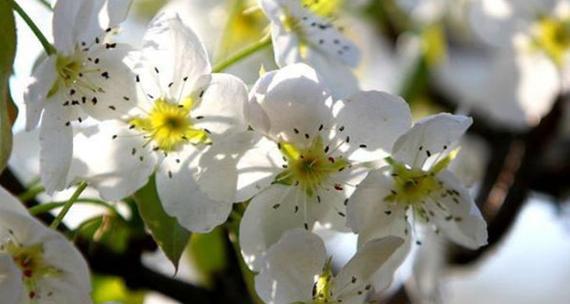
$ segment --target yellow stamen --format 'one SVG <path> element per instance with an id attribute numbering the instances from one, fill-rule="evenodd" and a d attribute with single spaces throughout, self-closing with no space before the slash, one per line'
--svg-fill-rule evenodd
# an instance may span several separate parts
<path id="1" fill-rule="evenodd" d="M 321 137 L 315 137 L 308 148 L 301 149 L 291 143 L 283 142 L 279 144 L 281 152 L 287 161 L 287 168 L 276 177 L 276 182 L 283 184 L 292 185 L 298 183 L 308 196 L 311 197 L 315 195 L 319 187 L 329 179 L 331 175 L 348 167 L 349 163 L 344 159 L 340 158 L 336 159 L 326 154 L 324 145 Z"/>
<path id="2" fill-rule="evenodd" d="M 557 65 L 563 64 L 564 57 L 570 49 L 570 19 L 561 20 L 551 17 L 545 17 L 540 19 L 537 25 L 538 33 L 535 38 L 535 42 L 536 46 L 546 52 Z"/>
<path id="3" fill-rule="evenodd" d="M 183 99 L 180 105 L 172 103 L 162 98 L 156 100 L 152 109 L 146 117 L 138 117 L 131 119 L 129 123 L 138 130 L 146 133 L 159 149 L 166 151 L 171 151 L 179 149 L 184 143 L 188 142 L 193 144 L 210 143 L 210 140 L 207 131 L 195 128 L 190 119 L 190 115 L 193 104 L 193 100 L 190 98 Z"/>

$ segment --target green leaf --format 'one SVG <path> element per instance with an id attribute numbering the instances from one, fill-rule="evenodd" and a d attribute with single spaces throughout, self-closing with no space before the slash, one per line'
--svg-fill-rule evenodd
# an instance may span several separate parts
<path id="1" fill-rule="evenodd" d="M 191 233 L 182 227 L 175 218 L 169 216 L 164 210 L 157 194 L 154 176 L 153 175 L 145 186 L 135 193 L 134 197 L 140 214 L 155 241 L 173 264 L 177 268 L 181 256 L 189 240 Z"/>
<path id="2" fill-rule="evenodd" d="M 76 229 L 75 233 L 76 233 L 75 237 L 81 237 L 85 239 L 91 240 L 97 243 L 103 244 L 114 252 L 120 254 L 125 252 L 129 243 L 129 239 L 132 235 L 126 222 L 125 222 L 119 217 L 112 215 L 104 215 L 95 217 L 84 222 Z"/>
<path id="3" fill-rule="evenodd" d="M 12 67 L 16 51 L 16 36 L 14 16 L 12 11 L 12 7 L 10 1 L 0 1 L 0 27 L 2 30 L 2 45 L 0 48 L 0 173 L 4 169 L 10 156 L 12 148 L 12 127 L 17 111 L 11 99 L 9 91 L 8 81 L 12 71 Z"/>
<path id="4" fill-rule="evenodd" d="M 95 304 L 111 303 L 132 304 L 143 304 L 144 302 L 145 293 L 140 291 L 135 292 L 128 289 L 120 277 L 94 275 L 92 279 L 93 289 L 92 297 Z"/>
<path id="5" fill-rule="evenodd" d="M 211 285 L 213 276 L 214 275 L 221 272 L 226 268 L 227 262 L 227 255 L 225 241 L 225 235 L 224 231 L 220 226 L 210 233 L 204 234 L 195 233 L 192 235 L 189 248 L 190 254 L 193 264 L 201 275 L 203 283 L 207 286 Z"/>

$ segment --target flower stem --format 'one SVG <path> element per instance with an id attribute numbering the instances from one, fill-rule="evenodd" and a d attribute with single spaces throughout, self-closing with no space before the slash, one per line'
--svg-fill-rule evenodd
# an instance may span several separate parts
<path id="1" fill-rule="evenodd" d="M 26 23 L 35 35 L 42 45 L 47 54 L 50 55 L 57 53 L 55 49 L 43 34 L 41 31 L 29 16 L 20 6 L 15 0 L 10 0 L 14 9 Z"/>
<path id="2" fill-rule="evenodd" d="M 221 72 L 233 65 L 255 53 L 258 51 L 270 46 L 272 42 L 270 37 L 272 36 L 268 35 L 263 38 L 257 42 L 243 49 L 232 55 L 227 59 L 219 63 L 214 66 L 213 71 L 215 73 Z"/>
<path id="3" fill-rule="evenodd" d="M 81 194 L 85 189 L 87 187 L 87 183 L 83 181 L 80 184 L 71 197 L 64 205 L 63 208 L 51 224 L 49 228 L 56 229 L 57 229 L 61 222 L 72 206 L 78 199 Z"/>
<path id="4" fill-rule="evenodd" d="M 53 11 L 53 8 L 50 3 L 46 0 L 38 0 L 42 5 L 51 11 Z"/>
<path id="5" fill-rule="evenodd" d="M 45 188 L 40 184 L 36 184 L 27 189 L 24 193 L 21 194 L 17 197 L 23 202 L 27 202 L 33 199 L 39 194 L 44 192 Z"/>
<path id="6" fill-rule="evenodd" d="M 68 203 L 66 202 L 56 201 L 54 202 L 50 202 L 37 205 L 28 209 L 29 213 L 34 216 L 52 211 L 52 210 L 63 207 Z M 106 202 L 101 200 L 88 198 L 82 199 L 80 198 L 75 201 L 75 203 L 90 204 L 104 207 L 116 214 L 118 214 L 116 208 L 110 205 Z"/>

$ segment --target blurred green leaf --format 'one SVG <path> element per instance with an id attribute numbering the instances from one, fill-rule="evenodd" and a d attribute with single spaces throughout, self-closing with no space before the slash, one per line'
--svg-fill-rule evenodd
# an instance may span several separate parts
<path id="1" fill-rule="evenodd" d="M 76 230 L 77 236 L 94 241 L 94 242 L 104 244 L 106 247 L 119 254 L 124 253 L 127 249 L 131 233 L 127 223 L 117 216 L 111 215 L 105 215 L 103 216 L 99 216 L 88 220 L 81 224 Z"/>
<path id="2" fill-rule="evenodd" d="M 2 30 L 2 44 L 0 48 L 0 172 L 4 169 L 10 156 L 12 145 L 12 127 L 17 111 L 15 106 L 11 99 L 9 90 L 8 81 L 11 74 L 16 51 L 16 34 L 14 16 L 10 1 L 0 1 L 0 27 Z"/>
<path id="3" fill-rule="evenodd" d="M 112 303 L 131 304 L 143 304 L 145 295 L 144 292 L 130 292 L 119 277 L 101 276 L 95 275 L 92 280 L 93 288 L 93 302 L 96 304 L 100 304 L 112 302 Z"/>
<path id="4" fill-rule="evenodd" d="M 169 216 L 164 210 L 159 199 L 156 189 L 154 175 L 145 186 L 135 193 L 134 198 L 137 204 L 139 212 L 152 236 L 162 250 L 173 264 L 177 268 L 181 256 L 187 244 L 191 234 L 179 224 L 175 218 Z"/>
<path id="5" fill-rule="evenodd" d="M 209 286 L 212 282 L 211 280 L 213 275 L 224 270 L 227 264 L 227 255 L 225 243 L 225 237 L 223 228 L 219 227 L 209 233 L 203 234 L 194 233 L 191 238 L 190 245 L 190 256 L 193 262 L 193 264 L 201 275 L 205 285 Z"/>

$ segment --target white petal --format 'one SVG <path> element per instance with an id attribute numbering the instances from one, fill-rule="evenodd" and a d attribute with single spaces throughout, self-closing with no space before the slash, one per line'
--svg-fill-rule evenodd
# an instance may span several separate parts
<path id="1" fill-rule="evenodd" d="M 0 209 L 4 210 L 8 210 L 14 212 L 24 215 L 28 215 L 28 211 L 27 210 L 20 201 L 5 189 L 2 187 L 0 187 Z"/>
<path id="2" fill-rule="evenodd" d="M 453 115 L 446 113 L 442 113 L 427 117 L 417 122 L 412 129 L 397 139 L 394 145 L 393 152 L 394 159 L 417 168 L 422 168 L 428 158 L 434 159 L 438 158 L 437 154 L 441 153 L 445 154 L 451 151 L 472 123 L 472 118 L 460 115 Z"/>
<path id="3" fill-rule="evenodd" d="M 66 303 L 89 303 L 80 301 L 90 300 L 91 286 L 89 269 L 85 260 L 76 248 L 67 240 L 62 236 L 58 234 L 54 234 L 50 239 L 44 242 L 44 255 L 45 259 L 52 266 L 63 272 L 58 277 L 43 279 L 39 284 L 39 288 L 43 289 L 44 297 L 48 296 L 45 293 L 53 292 L 52 297 L 60 293 L 61 299 L 66 299 Z M 58 284 L 58 290 L 54 290 L 53 282 Z M 46 287 L 41 285 L 47 284 Z"/>
<path id="4" fill-rule="evenodd" d="M 273 138 L 281 138 L 287 141 L 292 141 L 296 139 L 304 140 L 303 134 L 305 133 L 313 135 L 317 132 L 321 124 L 328 124 L 332 119 L 330 96 L 319 77 L 313 69 L 304 64 L 296 64 L 281 69 L 274 75 L 266 76 L 272 78 L 263 97 L 257 99 L 270 121 L 270 128 L 269 135 Z M 259 81 L 266 81 L 263 76 Z M 251 94 L 257 94 L 256 91 Z"/>
<path id="5" fill-rule="evenodd" d="M 301 6 L 300 1 L 283 1 L 265 0 L 261 2 L 261 6 L 272 22 L 272 32 L 276 61 L 280 67 L 304 61 L 313 56 L 322 56 L 324 54 L 332 59 L 353 67 L 357 65 L 360 59 L 360 54 L 358 48 L 341 34 L 332 23 L 327 22 Z M 289 32 L 286 25 L 283 22 L 285 15 L 294 20 L 296 29 Z"/>
<path id="6" fill-rule="evenodd" d="M 401 98 L 384 92 L 374 91 L 361 91 L 339 104 L 341 106 L 340 111 L 336 116 L 338 125 L 346 127 L 343 134 L 350 136 L 351 140 L 351 144 L 358 148 L 361 144 L 366 146 L 362 150 L 369 153 L 360 153 L 357 160 L 364 161 L 377 160 L 380 151 L 390 151 L 396 139 L 407 131 L 411 125 L 411 114 L 408 104 Z"/>
<path id="7" fill-rule="evenodd" d="M 362 234 L 369 231 L 385 229 L 386 235 L 405 236 L 406 223 L 404 220 L 404 209 L 396 205 L 391 205 L 383 199 L 390 194 L 393 187 L 393 179 L 385 175 L 384 170 L 379 170 L 371 171 L 354 192 L 348 202 L 347 209 L 347 222 L 350 228 L 356 233 L 360 235 L 361 244 L 371 239 Z M 378 228 L 373 230 L 374 226 L 378 226 Z"/>
<path id="8" fill-rule="evenodd" d="M 282 155 L 278 149 L 276 143 L 264 137 L 260 137 L 255 141 L 239 160 L 237 167 L 238 175 L 236 201 L 244 201 L 249 199 L 259 192 L 268 187 L 282 169 L 281 164 L 283 164 Z"/>
<path id="9" fill-rule="evenodd" d="M 75 40 L 77 28 L 75 26 L 77 17 L 80 13 L 81 7 L 91 1 L 83 0 L 58 0 L 54 7 L 53 28 L 54 40 L 54 44 L 57 50 L 69 56 L 73 52 L 75 45 Z"/>
<path id="10" fill-rule="evenodd" d="M 444 190 L 457 191 L 458 195 L 447 194 L 444 198 L 443 194 L 436 198 L 448 211 L 444 215 L 438 207 L 432 208 L 437 215 L 434 219 L 443 233 L 444 233 L 455 242 L 470 249 L 476 249 L 487 244 L 487 227 L 486 223 L 468 191 L 454 175 L 448 171 L 444 171 L 437 176 L 443 184 Z M 449 214 L 452 218 L 448 217 Z"/>
<path id="11" fill-rule="evenodd" d="M 24 293 L 24 287 L 22 281 L 22 274 L 14 262 L 12 257 L 4 254 L 0 254 L 0 297 L 4 303 L 9 304 L 18 304 L 23 302 L 21 298 Z"/>
<path id="12" fill-rule="evenodd" d="M 158 69 L 158 75 L 151 75 L 154 77 L 158 77 L 161 89 L 163 93 L 168 93 L 166 97 L 176 98 L 188 96 L 201 76 L 211 73 L 211 68 L 205 48 L 193 31 L 184 25 L 177 15 L 164 13 L 157 16 L 151 23 L 143 39 L 143 54 L 145 62 L 141 64 L 154 73 L 154 68 Z"/>
<path id="13" fill-rule="evenodd" d="M 96 37 L 103 41 L 108 41 L 108 38 L 114 33 L 108 29 L 114 28 L 126 18 L 132 0 L 93 0 L 89 1 L 84 1 L 75 19 L 75 23 L 68 25 L 74 27 L 75 39 L 76 44 L 79 42 L 89 42 L 94 41 Z"/>
<path id="14" fill-rule="evenodd" d="M 54 191 L 63 189 L 67 186 L 66 182 L 68 173 L 71 163 L 73 152 L 73 134 L 72 127 L 65 124 L 69 122 L 70 110 L 56 102 L 51 102 L 46 105 L 43 113 L 40 134 L 40 171 L 41 179 L 47 193 L 51 193 Z"/>
<path id="15" fill-rule="evenodd" d="M 304 221 L 303 211 L 299 208 L 298 212 L 295 212 L 295 203 L 299 197 L 296 188 L 276 184 L 271 186 L 264 191 L 256 195 L 250 202 L 245 212 L 240 224 L 240 244 L 243 256 L 245 261 L 252 270 L 259 270 L 262 264 L 262 259 L 269 247 L 274 244 L 280 239 L 284 232 L 291 229 L 303 227 Z"/>
<path id="16" fill-rule="evenodd" d="M 84 93 L 85 90 L 77 89 L 79 96 L 86 98 L 87 102 L 82 103 L 82 108 L 91 116 L 97 119 L 102 120 L 120 118 L 135 106 L 136 94 L 135 77 L 130 69 L 123 61 L 132 48 L 126 44 L 117 43 L 116 47 L 109 49 L 101 48 L 88 53 L 93 58 L 97 58 L 98 62 L 96 66 L 101 71 L 96 73 L 86 73 L 84 76 L 85 81 L 96 87 L 102 88 L 102 92 L 94 93 L 90 91 Z M 93 98 L 96 98 L 97 102 L 93 102 Z M 73 96 L 78 99 L 81 97 Z"/>
<path id="17" fill-rule="evenodd" d="M 277 69 L 261 75 L 250 90 L 248 102 L 244 106 L 244 116 L 248 124 L 255 130 L 264 134 L 268 134 L 270 127 L 270 123 L 269 118 L 259 103 L 265 95 L 269 86 L 272 82 L 274 77 L 277 73 Z"/>
<path id="18" fill-rule="evenodd" d="M 326 57 L 319 53 L 316 52 L 306 59 L 306 63 L 313 67 L 319 74 L 324 82 L 331 92 L 332 96 L 338 99 L 347 98 L 359 91 L 359 81 L 358 79 L 350 68 L 342 63 L 343 62 L 336 61 L 332 58 Z"/>
<path id="19" fill-rule="evenodd" d="M 200 151 L 195 149 L 192 145 L 186 145 L 184 152 L 179 155 L 181 162 L 179 163 L 169 155 L 161 165 L 156 176 L 156 184 L 159 197 L 166 212 L 177 219 L 182 226 L 193 232 L 209 232 L 217 226 L 225 222 L 231 211 L 233 202 L 220 202 L 210 199 L 200 188 L 196 181 L 193 170 L 196 166 L 190 163 L 198 161 Z"/>
<path id="20" fill-rule="evenodd" d="M 374 240 L 367 243 L 358 250 L 353 258 L 347 263 L 336 277 L 334 281 L 333 292 L 338 299 L 348 299 L 354 297 L 364 300 L 367 294 L 367 285 L 371 290 L 372 284 L 372 280 L 375 273 L 380 272 L 387 276 L 386 281 L 390 282 L 395 271 L 398 265 L 387 263 L 404 243 L 404 239 L 397 237 L 389 236 L 384 238 Z M 359 290 L 362 295 L 357 295 Z M 379 292 L 383 290 L 375 290 Z"/>
<path id="21" fill-rule="evenodd" d="M 265 258 L 259 274 L 255 279 L 255 284 L 256 290 L 261 298 L 267 303 L 282 304 L 287 304 L 299 302 L 310 302 L 312 298 L 312 290 L 315 276 L 320 274 L 327 258 L 326 250 L 323 241 L 316 235 L 300 229 L 297 229 L 286 232 L 283 236 L 276 244 L 269 249 Z"/>
<path id="22" fill-rule="evenodd" d="M 368 169 L 361 166 L 356 166 L 345 169 L 341 172 L 337 172 L 330 178 L 326 189 L 319 188 L 317 200 L 313 199 L 308 202 L 308 214 L 316 221 L 328 229 L 343 232 L 348 231 L 346 213 L 347 215 L 346 206 L 347 202 L 355 190 L 355 186 L 361 183 L 368 173 Z"/>
<path id="23" fill-rule="evenodd" d="M 204 117 L 197 120 L 195 124 L 197 128 L 206 129 L 213 133 L 226 136 L 230 134 L 247 130 L 243 115 L 243 109 L 247 99 L 247 89 L 244 83 L 237 77 L 227 74 L 213 74 L 211 81 L 205 90 L 201 99 L 196 108 L 192 110 L 193 117 Z"/>
<path id="24" fill-rule="evenodd" d="M 43 59 L 33 71 L 30 84 L 28 86 L 24 94 L 24 100 L 26 107 L 26 130 L 29 131 L 37 126 L 41 116 L 42 111 L 47 100 L 49 91 L 53 86 L 56 79 L 55 63 L 56 59 L 55 55 Z"/>
<path id="25" fill-rule="evenodd" d="M 207 194 L 210 199 L 220 202 L 231 203 L 235 201 L 238 178 L 238 171 L 237 164 L 242 155 L 247 152 L 251 146 L 253 138 L 256 135 L 252 132 L 238 133 L 226 138 L 221 138 L 218 141 L 214 140 L 211 146 L 210 145 L 201 156 L 199 162 L 199 173 L 197 178 L 197 182 L 203 192 Z"/>
<path id="26" fill-rule="evenodd" d="M 145 145 L 145 139 L 135 131 L 131 131 L 128 124 L 118 121 L 107 121 L 98 125 L 98 130 L 93 134 L 78 134 L 75 138 L 76 151 L 71 172 L 72 177 L 82 178 L 99 191 L 102 197 L 107 200 L 119 200 L 133 193 L 146 184 L 157 163 L 157 158 L 150 145 Z"/>
<path id="27" fill-rule="evenodd" d="M 106 0 L 106 12 L 108 20 L 107 23 L 108 26 L 113 26 L 117 25 L 126 19 L 131 5 L 133 0 Z"/>

